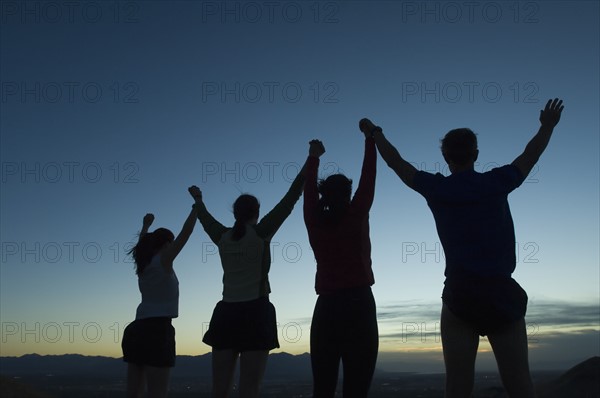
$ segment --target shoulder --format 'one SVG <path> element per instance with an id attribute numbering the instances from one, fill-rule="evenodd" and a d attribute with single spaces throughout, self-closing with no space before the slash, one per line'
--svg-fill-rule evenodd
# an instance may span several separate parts
<path id="1" fill-rule="evenodd" d="M 440 173 L 435 173 L 435 174 L 423 171 L 416 171 L 413 179 L 413 183 L 412 188 L 418 192 L 422 193 L 445 181 L 447 177 Z"/>
<path id="2" fill-rule="evenodd" d="M 513 189 L 521 185 L 524 180 L 523 174 L 517 166 L 513 164 L 510 164 L 495 168 L 484 173 L 481 174 L 485 178 L 493 180 L 497 184 L 501 186 L 505 186 L 508 188 Z"/>
<path id="3" fill-rule="evenodd" d="M 436 173 L 432 173 L 425 171 L 421 170 L 417 170 L 415 173 L 415 178 L 418 178 L 426 180 L 442 180 L 446 178 L 447 177 L 438 172 Z"/>

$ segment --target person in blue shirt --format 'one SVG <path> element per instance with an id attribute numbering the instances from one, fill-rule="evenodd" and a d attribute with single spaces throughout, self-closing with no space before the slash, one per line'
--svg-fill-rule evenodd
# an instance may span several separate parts
<path id="1" fill-rule="evenodd" d="M 442 140 L 441 151 L 451 173 L 447 176 L 420 171 L 401 157 L 398 151 L 384 136 L 382 130 L 367 119 L 360 120 L 360 130 L 372 132 L 379 152 L 388 165 L 406 185 L 424 196 L 433 214 L 438 234 L 446 256 L 445 285 L 442 295 L 443 302 L 440 325 L 446 374 L 445 397 L 470 397 L 473 387 L 475 362 L 480 336 L 487 335 L 494 353 L 504 387 L 510 397 L 535 397 L 534 389 L 529 370 L 526 326 L 524 318 L 527 302 L 527 294 L 511 276 L 516 264 L 514 226 L 507 199 L 508 194 L 521 185 L 547 146 L 564 107 L 561 99 L 548 100 L 539 117 L 541 126 L 524 150 L 512 163 L 483 173 L 475 172 L 474 165 L 479 153 L 475 134 L 468 128 L 452 129 Z"/>

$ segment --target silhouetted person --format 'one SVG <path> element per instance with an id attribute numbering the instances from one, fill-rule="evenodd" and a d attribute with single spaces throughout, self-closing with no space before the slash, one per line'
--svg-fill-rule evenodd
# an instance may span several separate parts
<path id="1" fill-rule="evenodd" d="M 514 227 L 507 199 L 508 194 L 523 182 L 545 149 L 563 110 L 562 100 L 549 100 L 540 116 L 541 127 L 522 153 L 510 164 L 482 173 L 474 171 L 474 164 L 478 156 L 477 141 L 473 131 L 463 128 L 450 131 L 442 140 L 442 153 L 452 174 L 446 177 L 439 173 L 435 174 L 419 171 L 401 157 L 397 150 L 387 141 L 382 132 L 367 119 L 363 119 L 360 124 L 362 131 L 372 131 L 380 153 L 390 168 L 394 170 L 404 183 L 424 196 L 433 214 L 440 239 L 446 255 L 445 283 L 441 316 L 441 333 L 446 371 L 446 397 L 470 397 L 473 387 L 475 362 L 480 336 L 487 335 L 495 356 L 503 384 L 510 397 L 534 397 L 534 390 L 529 371 L 526 327 L 524 316 L 526 311 L 527 295 L 511 276 L 516 266 Z"/>
<path id="2" fill-rule="evenodd" d="M 143 298 L 136 311 L 136 319 L 125 328 L 122 343 L 124 361 L 128 363 L 127 380 L 127 398 L 141 398 L 146 387 L 149 398 L 167 397 L 170 368 L 175 365 L 175 331 L 171 323 L 172 318 L 178 317 L 179 283 L 173 268 L 173 262 L 186 243 L 194 228 L 197 213 L 194 205 L 176 239 L 171 231 L 165 228 L 159 228 L 149 234 L 148 230 L 154 219 L 154 215 L 149 213 L 144 216 L 143 223 L 138 242 L 129 252 L 134 259 L 139 289 Z"/>
<path id="3" fill-rule="evenodd" d="M 306 170 L 306 182 L 304 190 L 304 216 L 309 238 L 317 263 L 315 288 L 318 295 L 312 320 L 310 339 L 311 361 L 314 385 L 313 394 L 314 398 L 334 397 L 337 384 L 340 360 L 343 365 L 343 397 L 367 397 L 375 367 L 378 349 L 378 331 L 375 301 L 371 290 L 374 280 L 372 269 L 369 229 L 369 213 L 374 197 L 376 170 L 376 151 L 374 139 L 366 135 L 364 157 L 360 181 L 355 194 L 352 199 L 352 181 L 341 174 L 335 174 L 317 183 L 317 173 L 320 157 L 326 150 L 319 140 L 311 140 Z"/>
<path id="4" fill-rule="evenodd" d="M 240 373 L 239 390 L 242 398 L 259 396 L 260 387 L 266 366 L 269 350 L 279 347 L 275 309 L 269 300 L 270 288 L 268 277 L 271 263 L 270 246 L 271 239 L 292 211 L 302 192 L 304 177 L 301 171 L 281 201 L 266 215 L 259 221 L 259 202 L 254 196 L 245 194 L 238 197 L 233 206 L 235 225 L 231 228 L 225 227 L 212 217 L 204 205 L 200 189 L 194 185 L 190 190 L 198 208 L 198 218 L 209 237 L 218 247 L 223 269 L 223 298 L 216 306 L 203 341 L 212 347 L 213 397 L 228 397 L 232 389 L 234 373 L 238 356 L 240 360 Z"/>

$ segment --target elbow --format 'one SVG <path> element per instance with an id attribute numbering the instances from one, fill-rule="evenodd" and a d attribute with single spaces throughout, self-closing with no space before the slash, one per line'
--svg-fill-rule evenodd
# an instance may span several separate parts
<path id="1" fill-rule="evenodd" d="M 384 159 L 387 166 L 391 169 L 397 172 L 401 170 L 401 163 L 396 159 L 390 158 L 386 158 L 388 159 Z"/>

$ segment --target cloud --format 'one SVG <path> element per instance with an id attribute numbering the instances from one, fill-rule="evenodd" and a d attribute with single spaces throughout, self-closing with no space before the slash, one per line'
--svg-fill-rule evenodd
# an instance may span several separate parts
<path id="1" fill-rule="evenodd" d="M 552 300 L 537 300 L 530 303 L 526 317 L 528 338 L 530 349 L 530 362 L 532 370 L 565 370 L 592 356 L 600 356 L 600 306 L 596 303 L 581 303 Z M 386 303 L 379 306 L 380 340 L 382 350 L 379 357 L 380 366 L 386 370 L 432 372 L 443 371 L 439 322 L 440 306 L 438 302 L 409 301 Z M 496 366 L 494 357 L 486 338 L 482 338 L 477 360 L 477 370 L 495 370 Z"/>
<path id="2" fill-rule="evenodd" d="M 441 306 L 439 302 L 426 302 L 414 300 L 407 300 L 398 302 L 380 305 L 378 306 L 377 315 L 379 322 L 398 322 L 411 323 L 434 322 L 439 321 Z"/>
<path id="3" fill-rule="evenodd" d="M 570 302 L 555 300 L 531 300 L 526 317 L 531 366 L 533 370 L 544 370 L 567 369 L 592 356 L 600 356 L 600 306 L 593 302 Z M 443 371 L 442 350 L 439 321 L 441 307 L 439 301 L 405 300 L 380 303 L 377 308 L 380 347 L 379 366 L 386 370 L 433 372 Z M 496 370 L 495 360 L 487 339 L 482 337 L 478 354 L 477 365 L 479 370 Z M 309 332 L 311 317 L 289 319 L 297 323 Z M 310 333 L 305 333 L 307 339 Z"/>
<path id="4" fill-rule="evenodd" d="M 580 303 L 552 300 L 530 300 L 526 316 L 527 323 L 534 323 L 547 326 L 558 327 L 600 328 L 600 303 Z M 439 302 L 431 302 L 411 300 L 387 303 L 378 306 L 378 322 L 383 323 L 432 323 L 439 322 L 441 307 Z"/>
<path id="5" fill-rule="evenodd" d="M 539 300 L 529 302 L 526 318 L 527 322 L 532 322 L 555 327 L 581 327 L 600 328 L 600 306 L 598 302 L 594 303 L 574 303 L 561 301 Z"/>

